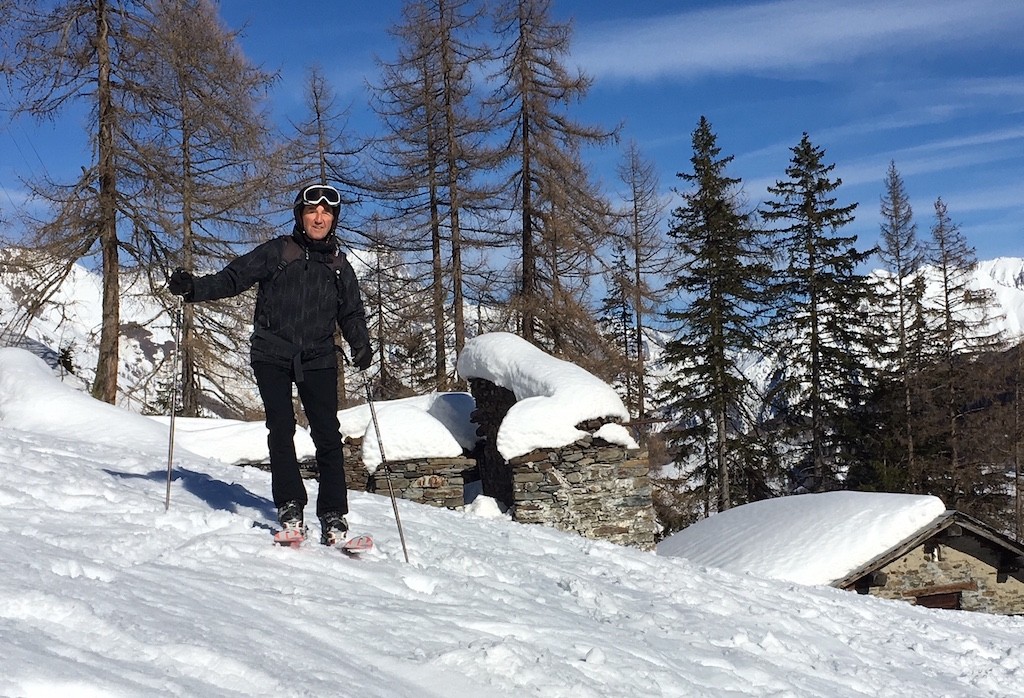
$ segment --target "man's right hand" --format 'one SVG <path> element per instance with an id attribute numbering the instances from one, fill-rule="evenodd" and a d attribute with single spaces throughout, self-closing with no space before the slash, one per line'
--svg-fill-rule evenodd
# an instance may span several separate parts
<path id="1" fill-rule="evenodd" d="M 167 286 L 169 291 L 173 294 L 187 298 L 191 296 L 194 290 L 194 282 L 193 275 L 188 271 L 179 267 L 169 276 Z"/>

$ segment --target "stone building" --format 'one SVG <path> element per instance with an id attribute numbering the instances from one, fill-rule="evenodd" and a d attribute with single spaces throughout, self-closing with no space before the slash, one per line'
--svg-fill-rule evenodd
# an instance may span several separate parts
<path id="1" fill-rule="evenodd" d="M 1024 614 L 1024 545 L 1000 533 L 989 526 L 958 511 L 948 511 L 941 517 L 832 584 L 836 587 L 890 599 L 906 600 L 922 606 L 1018 615 Z"/>
<path id="2" fill-rule="evenodd" d="M 693 563 L 745 574 L 811 585 L 823 585 L 923 606 L 1011 615 L 1024 615 L 1024 544 L 961 512 L 947 509 L 941 500 L 935 496 L 869 492 L 837 491 L 775 498 L 739 506 L 704 519 L 658 543 L 658 554 L 687 558 Z"/>
<path id="3" fill-rule="evenodd" d="M 579 367 L 551 356 L 509 333 L 491 333 L 470 339 L 459 358 L 459 374 L 470 383 L 472 395 L 450 393 L 395 401 L 402 405 L 383 403 L 377 408 L 378 422 L 387 444 L 389 483 L 381 470 L 369 476 L 363 463 L 376 467 L 374 447 L 363 449 L 363 438 L 375 438 L 366 405 L 344 411 L 341 416 L 349 488 L 387 493 L 388 484 L 399 498 L 450 508 L 461 507 L 471 486 L 505 506 L 515 521 L 547 525 L 587 537 L 648 549 L 653 548 L 656 528 L 648 461 L 621 423 L 629 414 L 612 388 Z M 432 439 L 418 439 L 419 422 L 454 433 L 462 456 L 421 453 L 406 447 L 411 442 L 429 443 Z M 512 409 L 524 401 L 535 411 Z M 507 449 L 510 440 L 519 451 L 510 454 Z"/>
<path id="4" fill-rule="evenodd" d="M 647 454 L 603 438 L 599 435 L 606 422 L 597 418 L 575 426 L 589 435 L 562 447 L 540 448 L 507 461 L 497 448 L 499 430 L 506 414 L 516 401 L 514 393 L 483 379 L 473 378 L 469 383 L 477 406 L 472 418 L 483 438 L 479 464 L 483 493 L 510 507 L 514 521 L 548 525 L 584 536 L 647 549 L 653 548 L 656 526 Z"/>
<path id="5" fill-rule="evenodd" d="M 653 548 L 656 525 L 646 453 L 601 438 L 601 420 L 579 425 L 581 430 L 594 433 L 566 446 L 536 450 L 506 462 L 494 446 L 501 419 L 515 400 L 514 394 L 487 381 L 476 379 L 470 381 L 476 406 L 471 416 L 481 440 L 477 448 L 459 457 L 389 459 L 390 484 L 398 498 L 455 509 L 464 505 L 466 487 L 479 481 L 480 490 L 509 509 L 513 521 L 546 525 L 587 537 L 648 549 Z M 346 437 L 344 445 L 347 480 L 350 489 L 388 494 L 384 472 L 368 473 L 362 462 L 362 438 Z"/>

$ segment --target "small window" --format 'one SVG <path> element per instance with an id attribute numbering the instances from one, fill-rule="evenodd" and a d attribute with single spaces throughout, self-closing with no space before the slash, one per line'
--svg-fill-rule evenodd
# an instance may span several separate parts
<path id="1" fill-rule="evenodd" d="M 961 592 L 954 592 L 952 593 L 947 593 L 919 596 L 916 597 L 916 605 L 931 608 L 936 608 L 954 610 L 961 610 Z"/>

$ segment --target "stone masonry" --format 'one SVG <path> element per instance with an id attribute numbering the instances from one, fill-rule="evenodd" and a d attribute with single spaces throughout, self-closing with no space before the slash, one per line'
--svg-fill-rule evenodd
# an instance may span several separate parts
<path id="1" fill-rule="evenodd" d="M 397 497 L 435 506 L 455 509 L 464 505 L 464 490 L 466 483 L 477 479 L 477 462 L 469 457 L 451 458 L 429 458 L 399 461 L 389 461 L 390 483 Z M 382 465 L 373 475 L 368 473 L 362 463 L 361 440 L 347 439 L 344 444 L 346 477 L 349 489 L 389 494 L 388 485 Z"/>
<path id="2" fill-rule="evenodd" d="M 646 454 L 588 436 L 573 444 L 555 449 L 541 449 L 506 462 L 496 448 L 497 433 L 502 420 L 516 400 L 511 392 L 482 379 L 474 378 L 469 384 L 477 406 L 472 417 L 484 441 L 480 460 L 480 478 L 484 494 L 495 498 L 512 509 L 514 520 L 523 523 L 539 523 L 592 538 L 648 549 L 653 549 L 656 523 Z M 596 431 L 603 423 L 600 419 L 576 426 L 583 431 Z"/>
<path id="3" fill-rule="evenodd" d="M 514 520 L 524 523 L 539 523 L 578 533 L 585 537 L 648 549 L 653 549 L 656 526 L 649 475 L 649 465 L 646 455 L 591 437 L 587 437 L 558 450 L 539 450 L 515 459 L 508 464 L 513 488 Z"/>
<path id="4" fill-rule="evenodd" d="M 1018 569 L 1011 573 L 1001 572 L 999 554 L 992 546 L 965 531 L 962 536 L 933 538 L 880 569 L 886 576 L 885 586 L 871 587 L 868 593 L 885 598 L 915 601 L 918 597 L 944 593 L 959 593 L 961 609 L 998 614 L 1024 614 L 1024 571 Z"/>
<path id="5" fill-rule="evenodd" d="M 395 496 L 440 507 L 457 508 L 464 506 L 466 485 L 479 479 L 483 493 L 510 508 L 514 521 L 546 525 L 586 537 L 653 550 L 656 525 L 647 454 L 590 436 L 562 448 L 541 449 L 506 462 L 496 448 L 497 434 L 503 418 L 516 401 L 514 393 L 481 379 L 470 380 L 476 407 L 471 417 L 482 440 L 475 452 L 458 458 L 426 458 L 388 463 Z M 343 444 L 348 489 L 389 494 L 383 470 L 369 475 L 362 463 L 362 439 L 346 437 Z M 595 432 L 608 420 L 596 420 L 575 426 L 582 431 Z M 315 465 L 304 463 L 303 476 L 315 477 Z"/>

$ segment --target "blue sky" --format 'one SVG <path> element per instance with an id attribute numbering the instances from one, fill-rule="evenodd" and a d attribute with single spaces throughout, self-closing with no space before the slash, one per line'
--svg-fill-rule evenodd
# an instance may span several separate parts
<path id="1" fill-rule="evenodd" d="M 864 247 L 877 240 L 882 183 L 890 159 L 903 175 L 921 235 L 927 235 L 939 196 L 981 259 L 1024 255 L 1024 42 L 1024 2 L 1013 0 L 822 0 L 638 2 L 603 0 L 554 0 L 555 15 L 574 22 L 571 61 L 595 79 L 590 95 L 571 112 L 585 123 L 610 126 L 622 123 L 622 141 L 633 140 L 656 165 L 671 206 L 679 201 L 668 192 L 682 183 L 675 174 L 689 168 L 690 135 L 702 114 L 711 121 L 724 155 L 735 155 L 728 174 L 742 179 L 748 200 L 756 204 L 775 180 L 782 178 L 793 148 L 806 130 L 845 184 L 838 190 L 839 204 L 858 202 L 857 219 L 847 230 L 858 233 Z M 385 30 L 400 18 L 400 1 L 318 3 L 223 0 L 220 13 L 230 27 L 246 26 L 242 47 L 251 60 L 282 75 L 271 97 L 276 117 L 300 116 L 304 76 L 310 64 L 319 63 L 350 113 L 352 129 L 365 133 L 377 127 L 367 108 L 366 80 L 376 81 L 375 57 L 391 60 L 395 49 Z M 80 138 L 81 116 L 43 127 L 21 121 L 0 130 L 0 206 L 19 199 L 17 173 L 75 173 L 89 153 Z M 621 148 L 613 146 L 587 155 L 595 175 L 614 191 Z"/>

